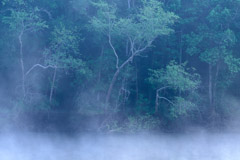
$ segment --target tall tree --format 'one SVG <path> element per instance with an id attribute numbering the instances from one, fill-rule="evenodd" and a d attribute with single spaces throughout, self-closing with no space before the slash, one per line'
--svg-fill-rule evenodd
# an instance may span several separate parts
<path id="1" fill-rule="evenodd" d="M 18 39 L 19 45 L 19 59 L 21 71 L 21 84 L 23 99 L 26 98 L 26 74 L 27 74 L 24 62 L 24 53 L 23 49 L 24 43 L 23 39 L 24 35 L 30 32 L 36 32 L 44 29 L 48 27 L 45 21 L 42 19 L 40 14 L 41 10 L 39 10 L 36 6 L 35 8 L 30 6 L 26 2 L 14 0 L 12 8 L 8 8 L 6 12 L 6 16 L 3 17 L 2 20 L 5 24 L 7 24 L 14 33 Z"/>
<path id="2" fill-rule="evenodd" d="M 54 27 L 54 29 L 52 33 L 50 45 L 48 49 L 47 48 L 44 54 L 45 58 L 45 65 L 50 67 L 54 69 L 54 71 L 51 83 L 51 87 L 49 97 L 50 104 L 52 101 L 53 93 L 56 86 L 57 70 L 64 70 L 67 72 L 71 70 L 79 74 L 85 74 L 86 71 L 85 64 L 80 57 L 80 55 L 78 47 L 78 42 L 80 41 L 80 37 L 78 37 L 76 31 L 73 30 L 75 29 L 67 29 L 63 23 L 59 23 L 58 25 Z"/>
<path id="3" fill-rule="evenodd" d="M 191 97 L 194 96 L 197 90 L 200 85 L 200 80 L 199 75 L 193 72 L 191 73 L 190 69 L 186 68 L 186 63 L 178 65 L 175 61 L 171 61 L 166 67 L 166 69 L 156 70 L 150 70 L 151 72 L 150 76 L 148 79 L 151 84 L 156 88 L 155 109 L 155 113 L 158 113 L 160 104 L 159 105 L 160 100 L 163 100 L 169 103 L 174 114 L 173 116 L 177 116 L 182 114 L 186 114 L 188 111 L 193 109 L 196 105 L 194 104 L 195 102 L 191 100 Z M 163 95 L 164 91 L 165 91 L 165 95 L 169 95 L 166 92 L 166 91 L 171 93 L 169 97 Z M 178 94 L 178 91 L 181 91 L 181 95 Z"/>
<path id="4" fill-rule="evenodd" d="M 240 68 L 239 61 L 240 59 L 234 55 L 233 50 L 236 43 L 236 36 L 234 32 L 231 28 L 234 23 L 234 19 L 236 18 L 236 13 L 238 4 L 233 1 L 230 2 L 223 0 L 218 2 L 214 1 L 210 1 L 196 2 L 195 7 L 199 7 L 206 11 L 203 14 L 201 10 L 196 10 L 198 13 L 198 15 L 205 15 L 205 17 L 197 16 L 196 19 L 200 22 L 196 30 L 192 31 L 187 37 L 187 51 L 190 55 L 194 55 L 198 54 L 201 61 L 205 62 L 208 66 L 208 98 L 209 104 L 210 114 L 216 114 L 216 106 L 218 102 L 217 91 L 221 87 L 217 84 L 224 83 L 229 80 L 220 78 L 224 70 L 228 70 L 224 76 L 230 76 L 238 72 Z M 234 69 L 232 68 L 234 65 Z"/>
<path id="5" fill-rule="evenodd" d="M 122 17 L 117 14 L 117 9 L 115 5 L 112 5 L 106 2 L 100 1 L 98 3 L 94 3 L 97 9 L 97 15 L 91 19 L 91 24 L 95 30 L 107 36 L 109 44 L 115 56 L 116 64 L 116 70 L 110 83 L 107 93 L 105 102 L 107 106 L 114 86 L 119 75 L 123 68 L 137 56 L 142 56 L 142 53 L 147 49 L 152 46 L 153 41 L 158 37 L 162 35 L 167 35 L 173 31 L 169 26 L 173 24 L 176 21 L 177 17 L 174 13 L 165 11 L 163 8 L 161 3 L 155 0 L 150 1 L 142 1 L 142 7 L 134 14 L 130 15 L 127 17 Z M 125 51 L 118 50 L 115 46 L 113 42 L 114 39 L 123 39 L 123 41 L 129 40 L 128 50 L 128 54 L 126 58 L 120 59 Z"/>

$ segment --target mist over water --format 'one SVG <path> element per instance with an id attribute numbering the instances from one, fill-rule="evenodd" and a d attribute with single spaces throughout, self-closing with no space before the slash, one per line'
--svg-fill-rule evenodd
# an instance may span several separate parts
<path id="1" fill-rule="evenodd" d="M 178 135 L 180 134 L 164 135 L 165 134 L 157 135 L 152 135 L 148 134 L 135 136 L 117 135 L 105 136 L 107 135 L 80 135 L 76 137 L 59 136 L 48 134 L 27 133 L 9 134 L 1 134 L 0 139 L 0 156 L 1 160 L 41 160 L 45 159 L 52 160 L 238 160 L 240 156 L 240 136 L 237 134 L 224 133 L 218 134 L 208 134 L 206 133 Z"/>
<path id="2" fill-rule="evenodd" d="M 240 82 L 240 25 L 240 0 L 204 0 L 200 1 L 192 0 L 184 1 L 168 0 L 49 0 L 0 0 L 0 160 L 240 160 Z"/>

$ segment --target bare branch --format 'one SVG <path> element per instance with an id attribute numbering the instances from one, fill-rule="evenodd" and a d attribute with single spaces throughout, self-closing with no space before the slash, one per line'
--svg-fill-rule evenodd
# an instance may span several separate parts
<path id="1" fill-rule="evenodd" d="M 140 54 L 136 55 L 136 56 L 144 58 L 145 58 L 149 57 L 147 55 L 143 55 Z"/>
<path id="2" fill-rule="evenodd" d="M 158 99 L 163 99 L 170 103 L 170 104 L 175 105 L 172 101 L 165 97 L 159 97 L 158 95 Z"/>
<path id="3" fill-rule="evenodd" d="M 52 14 L 47 10 L 42 8 L 42 9 L 39 10 L 47 14 L 50 19 L 54 19 L 52 18 Z"/>
<path id="4" fill-rule="evenodd" d="M 171 87 L 169 86 L 165 86 L 160 88 L 156 91 L 159 92 L 164 89 Z"/>
<path id="5" fill-rule="evenodd" d="M 39 67 L 43 69 L 54 68 L 55 69 L 58 67 L 50 65 L 46 66 L 44 66 L 40 64 L 36 64 L 34 65 L 26 72 L 25 76 L 26 76 L 33 70 L 37 67 Z"/>
<path id="6" fill-rule="evenodd" d="M 144 47 L 135 51 L 135 55 L 138 55 L 139 54 L 145 50 L 151 45 L 149 44 Z"/>

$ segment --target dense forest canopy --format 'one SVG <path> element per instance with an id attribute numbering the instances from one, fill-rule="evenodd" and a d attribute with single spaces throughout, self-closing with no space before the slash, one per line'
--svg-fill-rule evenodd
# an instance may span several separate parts
<path id="1" fill-rule="evenodd" d="M 70 116 L 74 113 L 82 116 L 101 117 L 98 126 L 98 130 L 111 131 L 127 130 L 133 132 L 142 130 L 181 128 L 188 124 L 196 124 L 206 126 L 223 126 L 240 112 L 237 100 L 240 96 L 239 88 L 240 54 L 240 0 L 234 0 L 94 0 L 0 0 L 0 95 L 1 113 L 6 114 L 39 113 L 63 113 Z M 78 125 L 77 121 L 73 121 Z"/>

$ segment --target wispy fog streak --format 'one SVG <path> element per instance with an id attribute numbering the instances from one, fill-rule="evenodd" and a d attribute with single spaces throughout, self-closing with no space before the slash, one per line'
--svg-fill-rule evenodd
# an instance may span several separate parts
<path id="1" fill-rule="evenodd" d="M 3 160 L 78 160 L 239 160 L 240 154 L 240 136 L 235 134 L 199 134 L 180 136 L 182 135 L 175 135 L 167 136 L 163 135 L 155 136 L 146 135 L 138 136 L 79 136 L 79 138 L 74 137 L 55 136 L 39 134 L 30 134 L 14 135 L 7 134 L 1 135 L 0 142 L 0 159 Z"/>

